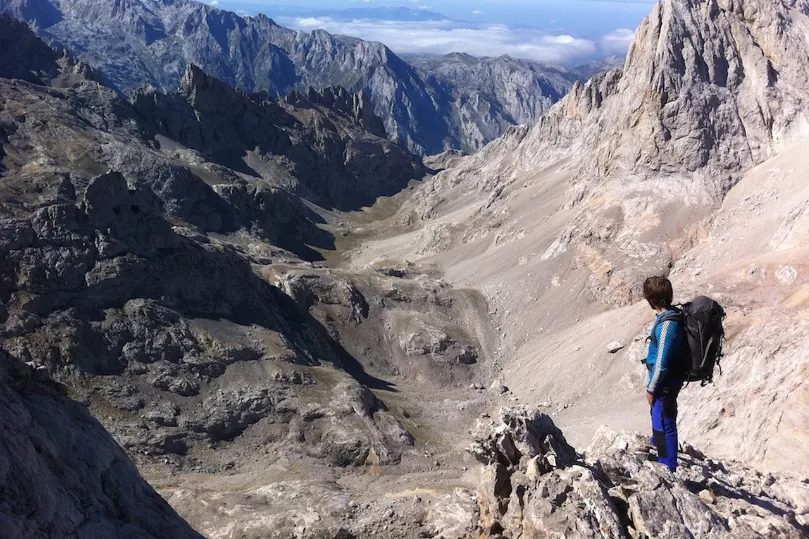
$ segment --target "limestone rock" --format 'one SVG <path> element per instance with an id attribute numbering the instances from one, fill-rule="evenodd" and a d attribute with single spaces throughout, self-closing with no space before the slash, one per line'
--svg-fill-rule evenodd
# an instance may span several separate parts
<path id="1" fill-rule="evenodd" d="M 538 411 L 525 407 L 501 408 L 498 419 L 484 418 L 479 419 L 472 433 L 474 443 L 468 450 L 478 461 L 484 464 L 500 463 L 510 468 L 527 464 L 529 460 L 537 456 L 543 458 L 543 465 L 553 468 L 571 465 L 576 460 L 576 452 L 566 441 L 563 434 L 555 425 L 550 417 Z"/>
<path id="2" fill-rule="evenodd" d="M 381 196 L 398 192 L 412 179 L 419 177 L 422 169 L 420 162 L 400 147 L 380 137 L 385 135 L 361 94 L 350 94 L 340 87 L 310 93 L 311 101 L 298 94 L 277 101 L 262 93 L 250 94 L 232 88 L 225 82 L 211 76 L 190 64 L 184 73 L 178 93 L 164 94 L 152 88 L 140 88 L 132 94 L 131 103 L 155 131 L 188 147 L 206 154 L 223 166 L 240 167 L 224 156 L 252 152 L 256 159 L 252 167 L 267 174 L 290 162 L 295 170 L 295 183 L 289 186 L 320 205 L 342 209 L 356 208 Z M 259 220 L 262 213 L 285 211 L 281 202 L 258 200 L 242 204 L 245 213 L 253 209 L 252 221 Z M 278 228 L 289 228 L 297 220 L 302 221 L 307 209 L 294 205 L 291 212 L 294 217 Z M 354 128 L 351 137 L 337 125 Z M 268 197 L 267 190 L 254 194 Z"/>
<path id="3" fill-rule="evenodd" d="M 779 498 L 775 485 L 792 490 L 798 485 L 788 476 L 769 476 L 763 489 L 761 474 L 738 463 L 717 463 L 692 450 L 682 457 L 676 476 L 650 458 L 648 441 L 639 435 L 618 434 L 607 429 L 601 429 L 581 460 L 568 445 L 569 460 L 553 463 L 546 457 L 550 451 L 560 454 L 564 438 L 548 417 L 518 408 L 500 410 L 501 422 L 492 422 L 475 435 L 477 441 L 471 452 L 483 463 L 476 500 L 478 505 L 478 530 L 507 537 L 545 537 L 559 535 L 578 538 L 675 537 L 783 537 L 800 537 L 807 532 L 806 506 Z M 531 439 L 530 432 L 556 441 L 557 449 L 531 444 L 521 446 L 530 459 L 517 460 L 513 444 L 501 442 L 506 439 Z M 800 482 L 802 493 L 809 494 L 809 485 Z M 544 459 L 549 465 L 538 468 L 538 459 Z"/>
<path id="4" fill-rule="evenodd" d="M 439 537 L 443 539 L 463 539 L 473 534 L 477 526 L 477 521 L 476 517 L 477 507 L 474 496 L 470 492 L 459 489 L 455 489 L 451 495 L 435 504 L 430 509 L 427 516 L 428 530 L 432 537 Z"/>
<path id="5" fill-rule="evenodd" d="M 742 2 L 669 0 L 659 3 L 639 28 L 623 70 L 614 70 L 574 86 L 570 93 L 532 126 L 510 128 L 502 138 L 438 175 L 436 183 L 416 194 L 411 210 L 425 217 L 420 235 L 437 245 L 439 227 L 447 227 L 446 219 L 431 223 L 447 205 L 470 196 L 479 197 L 480 213 L 435 250 L 419 249 L 426 255 L 481 241 L 507 225 L 507 216 L 522 206 L 518 203 L 520 190 L 544 180 L 546 170 L 569 176 L 562 210 L 571 210 L 553 243 L 543 238 L 547 263 L 573 257 L 593 275 L 587 286 L 595 301 L 623 306 L 641 299 L 638 282 L 651 273 L 666 273 L 674 258 L 700 233 L 699 223 L 708 216 L 743 173 L 809 133 L 805 102 L 809 79 L 806 64 L 796 59 L 805 57 L 806 2 L 751 0 Z M 688 237 L 666 245 L 667 228 L 686 231 Z M 662 194 L 650 204 L 646 202 L 650 189 Z"/>
<path id="6" fill-rule="evenodd" d="M 503 134 L 508 127 L 515 124 L 532 124 L 569 91 L 572 85 L 579 80 L 580 76 L 560 67 L 502 56 L 497 58 L 476 58 L 460 52 L 436 57 L 422 56 L 410 56 L 404 57 L 428 83 L 434 81 L 452 96 L 451 107 L 452 128 L 459 132 L 453 135 L 461 144 L 456 148 L 468 151 L 476 151 Z"/>

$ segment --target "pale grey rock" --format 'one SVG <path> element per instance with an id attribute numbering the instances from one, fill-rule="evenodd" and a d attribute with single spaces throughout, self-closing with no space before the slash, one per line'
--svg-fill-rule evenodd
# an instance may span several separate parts
<path id="1" fill-rule="evenodd" d="M 476 151 L 503 134 L 509 126 L 533 123 L 555 103 L 570 91 L 573 84 L 580 81 L 580 76 L 561 67 L 502 56 L 495 58 L 478 58 L 462 53 L 455 53 L 444 56 L 406 56 L 405 58 L 435 90 L 437 96 L 447 95 L 451 100 L 453 127 L 460 132 L 454 137 L 461 141 L 460 150 Z"/>
<path id="2" fill-rule="evenodd" d="M 519 189 L 532 183 L 543 170 L 562 170 L 571 176 L 566 205 L 559 212 L 570 211 L 566 227 L 541 258 L 550 261 L 573 257 L 593 274 L 587 286 L 594 301 L 621 306 L 641 299 L 638 283 L 652 273 L 667 273 L 673 263 L 702 234 L 701 222 L 707 218 L 742 174 L 809 133 L 805 92 L 809 85 L 809 67 L 797 59 L 806 57 L 807 3 L 800 1 L 717 1 L 669 0 L 659 3 L 638 30 L 623 70 L 611 70 L 575 87 L 532 126 L 513 127 L 480 152 L 457 162 L 414 196 L 406 223 L 421 225 L 421 233 L 435 249 L 417 251 L 431 255 L 493 236 L 505 227 Z M 440 226 L 430 220 L 451 202 L 467 195 L 480 197 L 481 211 L 449 240 L 432 239 Z M 674 230 L 686 231 L 675 243 L 666 240 Z"/>
<path id="3" fill-rule="evenodd" d="M 470 450 L 483 464 L 476 496 L 477 512 L 467 511 L 477 519 L 477 529 L 483 533 L 500 537 L 539 537 L 560 536 L 580 538 L 677 537 L 711 538 L 730 537 L 801 537 L 807 532 L 806 505 L 794 502 L 795 490 L 788 500 L 780 497 L 776 485 L 786 490 L 799 489 L 803 495 L 809 492 L 809 486 L 784 475 L 763 477 L 760 473 L 735 462 L 719 463 L 706 458 L 693 448 L 683 455 L 676 475 L 652 460 L 648 440 L 639 435 L 618 434 L 608 429 L 601 429 L 582 459 L 564 440 L 564 436 L 547 416 L 521 408 L 503 409 L 498 420 L 481 422 L 475 435 L 476 443 Z M 515 444 L 501 442 L 509 438 L 519 441 Z M 536 442 L 544 436 L 545 443 Z"/>
<path id="4" fill-rule="evenodd" d="M 393 329 L 393 333 L 398 336 L 398 347 L 407 357 L 429 356 L 432 361 L 449 364 L 459 364 L 470 365 L 475 363 L 478 358 L 478 353 L 474 345 L 458 342 L 443 329 L 416 317 L 410 317 L 403 320 L 398 320 Z"/>
<path id="5" fill-rule="evenodd" d="M 306 309 L 310 309 L 316 304 L 326 305 L 344 309 L 346 318 L 353 324 L 358 325 L 369 316 L 369 306 L 365 298 L 351 281 L 338 279 L 334 276 L 322 273 L 291 272 L 286 275 L 281 282 L 281 288 Z"/>
<path id="6" fill-rule="evenodd" d="M 455 489 L 451 495 L 432 505 L 428 512 L 426 520 L 426 532 L 425 536 L 443 539 L 463 539 L 473 535 L 477 527 L 477 506 L 473 493 L 460 489 Z"/>
<path id="7" fill-rule="evenodd" d="M 549 416 L 526 407 L 501 408 L 498 418 L 480 418 L 472 432 L 474 443 L 468 450 L 478 461 L 485 465 L 498 462 L 512 469 L 519 465 L 527 465 L 527 461 L 540 454 L 545 460 L 544 464 L 553 467 L 562 467 L 572 464 L 576 458 L 575 450 L 568 444 L 562 433 L 555 425 Z"/>

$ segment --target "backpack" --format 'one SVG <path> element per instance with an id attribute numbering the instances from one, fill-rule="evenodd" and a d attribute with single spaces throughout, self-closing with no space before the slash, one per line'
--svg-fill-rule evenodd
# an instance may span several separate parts
<path id="1" fill-rule="evenodd" d="M 672 374 L 686 382 L 698 381 L 704 386 L 713 382 L 713 371 L 718 365 L 721 376 L 722 343 L 725 334 L 723 324 L 725 313 L 724 309 L 715 301 L 705 296 L 700 296 L 681 306 L 677 313 L 665 316 L 658 323 L 668 320 L 678 320 L 682 325 L 685 332 L 685 338 L 682 351 L 677 357 L 676 364 L 672 366 Z M 656 342 L 656 332 L 653 328 L 651 339 Z"/>

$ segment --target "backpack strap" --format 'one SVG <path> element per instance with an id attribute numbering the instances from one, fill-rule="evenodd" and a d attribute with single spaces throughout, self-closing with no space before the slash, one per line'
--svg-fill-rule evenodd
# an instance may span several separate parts
<path id="1" fill-rule="evenodd" d="M 677 321 L 683 323 L 684 319 L 684 315 L 683 311 L 679 309 L 675 309 L 676 311 L 675 313 L 667 315 L 660 319 L 656 321 L 651 333 L 647 340 L 653 342 L 657 347 L 658 343 L 656 332 L 657 328 L 660 324 L 666 321 Z"/>

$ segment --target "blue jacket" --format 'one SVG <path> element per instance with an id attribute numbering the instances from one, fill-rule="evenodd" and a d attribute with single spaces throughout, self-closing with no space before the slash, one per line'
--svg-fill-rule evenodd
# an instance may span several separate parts
<path id="1" fill-rule="evenodd" d="M 674 380 L 671 371 L 672 363 L 681 351 L 684 343 L 685 335 L 681 322 L 676 320 L 668 320 L 660 322 L 664 317 L 678 313 L 672 309 L 657 316 L 653 331 L 654 338 L 650 340 L 646 364 L 649 371 L 649 379 L 646 390 L 651 393 L 656 394 Z"/>

